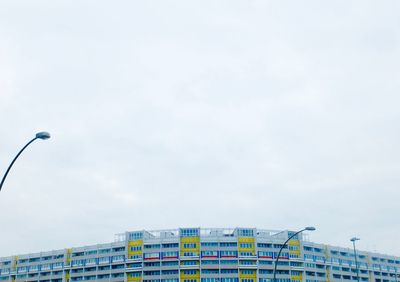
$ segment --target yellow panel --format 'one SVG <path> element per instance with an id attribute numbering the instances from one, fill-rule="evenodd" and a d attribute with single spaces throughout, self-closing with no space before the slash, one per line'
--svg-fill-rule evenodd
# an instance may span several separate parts
<path id="1" fill-rule="evenodd" d="M 300 275 L 292 275 L 291 278 L 292 281 L 302 281 L 302 275 L 300 272 Z"/>
<path id="2" fill-rule="evenodd" d="M 241 252 L 250 252 L 253 254 L 251 255 L 256 255 L 255 250 L 255 238 L 253 237 L 238 237 L 238 251 Z M 249 244 L 249 247 L 245 247 L 241 246 L 241 243 L 248 244 Z"/>
<path id="3" fill-rule="evenodd" d="M 238 242 L 241 243 L 239 242 L 248 243 L 254 243 L 255 239 L 254 237 L 238 237 Z"/>
<path id="4" fill-rule="evenodd" d="M 142 281 L 142 276 L 140 275 L 141 276 L 137 276 L 131 277 L 129 274 L 131 273 L 127 273 L 127 281 L 132 282 L 137 282 Z"/>
<path id="5" fill-rule="evenodd" d="M 180 270 L 180 278 L 182 282 L 185 279 L 197 279 L 195 280 L 200 281 L 200 271 L 198 270 L 190 270 L 196 272 L 193 274 L 184 274 L 184 271 L 186 270 Z"/>
<path id="6" fill-rule="evenodd" d="M 180 240 L 180 254 L 182 257 L 184 253 L 187 252 L 192 252 L 196 254 L 198 257 L 200 254 L 200 237 L 196 236 L 198 237 L 181 237 Z M 187 244 L 196 245 L 193 247 L 188 247 L 184 245 Z"/>
<path id="7" fill-rule="evenodd" d="M 71 249 L 67 249 L 66 258 L 66 264 L 69 265 L 71 261 L 71 259 L 72 249 L 70 248 Z"/>
<path id="8" fill-rule="evenodd" d="M 301 254 L 300 247 L 300 241 L 298 240 L 291 240 L 288 242 L 289 248 L 289 252 L 290 254 L 294 254 L 298 256 L 302 255 Z M 297 248 L 295 249 L 293 249 L 293 248 Z M 291 250 L 291 246 L 292 248 Z"/>
<path id="9" fill-rule="evenodd" d="M 330 282 L 330 267 L 327 267 L 326 270 L 326 281 L 329 282 Z"/>
<path id="10" fill-rule="evenodd" d="M 70 275 L 71 274 L 67 273 L 65 275 L 65 281 L 69 281 L 70 277 Z"/>
<path id="11" fill-rule="evenodd" d="M 239 273 L 239 278 L 241 282 L 243 278 L 244 279 L 254 279 L 255 282 L 257 278 L 257 271 L 255 270 L 240 270 Z M 250 273 L 243 273 L 244 271 L 247 272 L 252 272 Z"/>
<path id="12" fill-rule="evenodd" d="M 137 240 L 134 240 L 128 241 L 128 259 L 132 258 L 130 257 L 133 256 L 142 256 L 143 252 L 143 240 L 141 239 Z M 137 247 L 137 249 L 131 250 L 132 247 Z"/>
<path id="13" fill-rule="evenodd" d="M 132 282 L 132 281 L 137 282 L 142 281 L 142 277 L 129 277 L 128 276 L 127 281 Z"/>

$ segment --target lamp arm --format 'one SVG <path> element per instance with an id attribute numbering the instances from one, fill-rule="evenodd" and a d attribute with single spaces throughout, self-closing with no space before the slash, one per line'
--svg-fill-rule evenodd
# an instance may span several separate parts
<path id="1" fill-rule="evenodd" d="M 38 138 L 36 137 L 31 140 L 20 150 L 11 163 L 8 168 L 4 175 L 0 184 L 0 191 L 1 191 L 3 184 L 11 168 L 17 159 L 24 150 L 33 142 Z"/>

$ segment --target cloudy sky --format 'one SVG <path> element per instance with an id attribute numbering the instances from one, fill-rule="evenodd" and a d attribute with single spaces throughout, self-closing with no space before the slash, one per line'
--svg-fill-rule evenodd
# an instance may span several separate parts
<path id="1" fill-rule="evenodd" d="M 0 256 L 100 243 L 113 241 L 115 233 L 132 230 L 186 227 L 255 227 L 269 229 L 297 229 L 311 224 L 319 229 L 309 236 L 312 241 L 350 247 L 349 237 L 358 236 L 360 249 L 400 255 L 399 234 L 400 190 L 399 108 L 400 66 L 400 1 L 261 1 L 257 0 L 147 1 L 52 1 L 5 0 L 0 3 L 0 168 L 2 175 L 16 153 L 38 131 L 45 130 L 53 134 L 49 141 L 36 141 L 15 164 L 0 194 Z"/>

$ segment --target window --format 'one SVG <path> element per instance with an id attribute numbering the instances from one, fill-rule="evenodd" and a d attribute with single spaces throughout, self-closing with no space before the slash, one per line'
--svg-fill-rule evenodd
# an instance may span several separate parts
<path id="1" fill-rule="evenodd" d="M 197 265 L 200 263 L 198 261 L 194 261 L 190 260 L 188 261 L 181 261 L 181 265 Z"/>
<path id="2" fill-rule="evenodd" d="M 141 251 L 142 250 L 142 246 L 138 245 L 139 246 L 131 246 L 130 249 L 132 251 Z"/>
<path id="3" fill-rule="evenodd" d="M 86 259 L 86 265 L 92 265 L 96 264 L 96 258 L 92 258 L 90 259 Z"/>
<path id="4" fill-rule="evenodd" d="M 201 272 L 203 274 L 219 274 L 219 270 L 217 269 L 202 269 Z"/>
<path id="5" fill-rule="evenodd" d="M 194 257 L 198 256 L 198 253 L 196 252 L 184 252 L 183 255 L 185 257 Z"/>
<path id="6" fill-rule="evenodd" d="M 251 243 L 240 243 L 240 248 L 250 249 L 253 248 L 253 244 Z"/>
<path id="7" fill-rule="evenodd" d="M 243 237 L 250 237 L 254 236 L 254 233 L 252 229 L 238 229 L 238 236 Z"/>
<path id="8" fill-rule="evenodd" d="M 239 279 L 237 278 L 226 278 L 222 277 L 220 281 L 223 282 L 239 282 Z"/>
<path id="9" fill-rule="evenodd" d="M 158 249 L 162 246 L 159 244 L 151 244 L 147 245 L 144 245 L 144 249 Z"/>
<path id="10" fill-rule="evenodd" d="M 87 251 L 86 250 L 85 255 L 93 255 L 97 254 L 97 250 L 89 250 L 91 251 Z"/>
<path id="11" fill-rule="evenodd" d="M 272 274 L 273 272 L 273 270 L 267 269 L 259 269 L 259 273 L 262 274 Z"/>
<path id="12" fill-rule="evenodd" d="M 270 260 L 259 260 L 259 264 L 262 265 L 272 265 L 272 261 Z"/>
<path id="13" fill-rule="evenodd" d="M 42 257 L 42 261 L 45 261 L 53 259 L 52 258 L 52 256 L 44 256 L 46 257 Z"/>
<path id="14" fill-rule="evenodd" d="M 25 267 L 17 267 L 17 271 L 18 273 L 22 273 L 27 271 L 27 267 L 23 266 Z"/>
<path id="15" fill-rule="evenodd" d="M 110 257 L 102 257 L 98 259 L 98 263 L 101 264 L 109 263 L 110 261 Z"/>
<path id="16" fill-rule="evenodd" d="M 124 273 L 115 273 L 111 274 L 111 277 L 113 278 L 124 277 Z"/>
<path id="17" fill-rule="evenodd" d="M 195 243 L 184 243 L 183 246 L 183 248 L 188 249 L 195 249 L 197 244 Z"/>
<path id="18" fill-rule="evenodd" d="M 202 251 L 201 254 L 202 257 L 218 257 L 218 251 Z"/>
<path id="19" fill-rule="evenodd" d="M 10 272 L 10 268 L 6 268 L 4 269 L 0 269 L 0 274 L 3 275 L 11 273 Z"/>
<path id="20" fill-rule="evenodd" d="M 201 262 L 203 265 L 218 264 L 218 260 L 202 260 L 202 262 Z"/>
<path id="21" fill-rule="evenodd" d="M 37 271 L 39 270 L 39 266 L 37 265 L 33 265 L 31 266 L 30 267 L 30 272 Z"/>
<path id="22" fill-rule="evenodd" d="M 273 244 L 273 248 L 277 248 L 278 249 L 282 248 L 282 246 L 283 246 L 283 250 L 284 249 L 287 249 L 288 248 L 287 245 L 284 245 L 284 246 L 282 244 Z"/>
<path id="23" fill-rule="evenodd" d="M 158 276 L 160 275 L 160 271 L 144 271 L 144 275 L 147 276 Z"/>
<path id="24" fill-rule="evenodd" d="M 113 256 L 112 258 L 112 262 L 123 262 L 125 258 L 123 255 L 118 255 L 120 256 Z"/>
<path id="25" fill-rule="evenodd" d="M 199 230 L 197 229 L 181 229 L 180 232 L 181 237 L 195 237 L 199 236 Z"/>
<path id="26" fill-rule="evenodd" d="M 63 266 L 63 262 L 56 262 L 58 263 L 53 263 L 52 265 L 53 269 L 62 268 Z"/>
<path id="27" fill-rule="evenodd" d="M 220 264 L 236 264 L 239 262 L 236 260 L 222 260 L 221 259 Z"/>
<path id="28" fill-rule="evenodd" d="M 237 247 L 237 242 L 221 242 L 220 245 L 220 247 Z"/>
<path id="29" fill-rule="evenodd" d="M 252 252 L 239 252 L 239 256 L 244 257 L 254 256 L 256 255 Z"/>
<path id="30" fill-rule="evenodd" d="M 231 274 L 234 273 L 232 274 L 238 273 L 238 269 L 221 269 L 221 274 L 225 274 L 229 273 Z"/>
<path id="31" fill-rule="evenodd" d="M 110 266 L 106 265 L 108 266 L 100 266 L 98 267 L 99 271 L 109 270 L 110 268 Z"/>
<path id="32" fill-rule="evenodd" d="M 160 253 L 156 252 L 152 253 L 145 253 L 144 255 L 144 259 L 146 260 L 159 259 L 160 257 Z"/>
<path id="33" fill-rule="evenodd" d="M 127 264 L 127 268 L 141 268 L 142 267 L 142 263 L 130 263 L 132 264 Z"/>
<path id="34" fill-rule="evenodd" d="M 260 248 L 272 248 L 272 244 L 264 243 L 257 243 L 257 246 Z"/>
<path id="35" fill-rule="evenodd" d="M 255 260 L 240 260 L 239 263 L 241 265 L 256 265 L 257 263 L 257 261 Z"/>
<path id="36" fill-rule="evenodd" d="M 164 261 L 166 262 L 162 262 L 162 266 L 173 266 L 178 265 L 178 261 Z"/>
<path id="37" fill-rule="evenodd" d="M 143 238 L 143 233 L 141 232 L 133 232 L 129 233 L 129 237 L 128 235 L 129 240 L 139 240 Z"/>
<path id="38" fill-rule="evenodd" d="M 221 251 L 220 253 L 221 257 L 237 257 L 237 251 Z"/>
<path id="39" fill-rule="evenodd" d="M 85 260 L 72 260 L 71 265 L 74 266 L 83 266 L 85 262 Z M 42 268 L 43 270 L 43 265 Z"/>
<path id="40" fill-rule="evenodd" d="M 130 278 L 131 277 L 141 277 L 141 272 L 132 272 L 128 274 Z"/>
<path id="41" fill-rule="evenodd" d="M 178 252 L 176 251 L 174 252 L 162 252 L 162 258 L 166 259 L 171 258 L 178 258 Z"/>
<path id="42" fill-rule="evenodd" d="M 19 258 L 18 263 L 20 263 L 20 264 L 28 262 L 28 259 L 20 259 Z"/>
<path id="43" fill-rule="evenodd" d="M 255 274 L 255 270 L 249 269 L 245 269 L 241 270 L 241 273 L 247 275 L 251 275 Z"/>
<path id="44" fill-rule="evenodd" d="M 272 258 L 273 256 L 273 252 L 259 251 L 258 254 L 259 257 L 262 258 Z"/>
<path id="45" fill-rule="evenodd" d="M 219 281 L 215 278 L 201 278 L 201 282 L 217 282 Z"/>
<path id="46" fill-rule="evenodd" d="M 166 244 L 162 244 L 162 248 L 178 248 L 179 246 L 179 244 L 177 243 L 164 243 Z"/>
<path id="47" fill-rule="evenodd" d="M 178 270 L 162 270 L 162 275 L 173 275 L 177 274 L 176 275 L 178 274 Z"/>
<path id="48" fill-rule="evenodd" d="M 201 242 L 201 246 L 204 247 L 217 247 L 218 245 L 218 243 L 216 242 Z"/>

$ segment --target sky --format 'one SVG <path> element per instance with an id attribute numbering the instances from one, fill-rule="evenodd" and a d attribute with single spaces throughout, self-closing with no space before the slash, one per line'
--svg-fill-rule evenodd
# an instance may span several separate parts
<path id="1" fill-rule="evenodd" d="M 351 248 L 350 237 L 361 237 L 357 244 L 358 249 L 400 256 L 399 234 L 400 190 L 399 108 L 400 60 L 400 1 L 330 1 L 204 0 L 200 1 L 168 0 L 133 1 L 71 0 L 5 0 L 0 3 L 0 170 L 2 175 L 20 148 L 39 131 L 49 131 L 53 137 L 46 141 L 36 140 L 21 156 L 12 169 L 0 193 L 0 256 L 4 256 L 110 242 L 114 240 L 114 234 L 130 230 L 165 229 L 184 227 L 252 227 L 277 230 L 296 230 L 311 225 L 318 229 L 309 236 L 311 241 Z"/>

